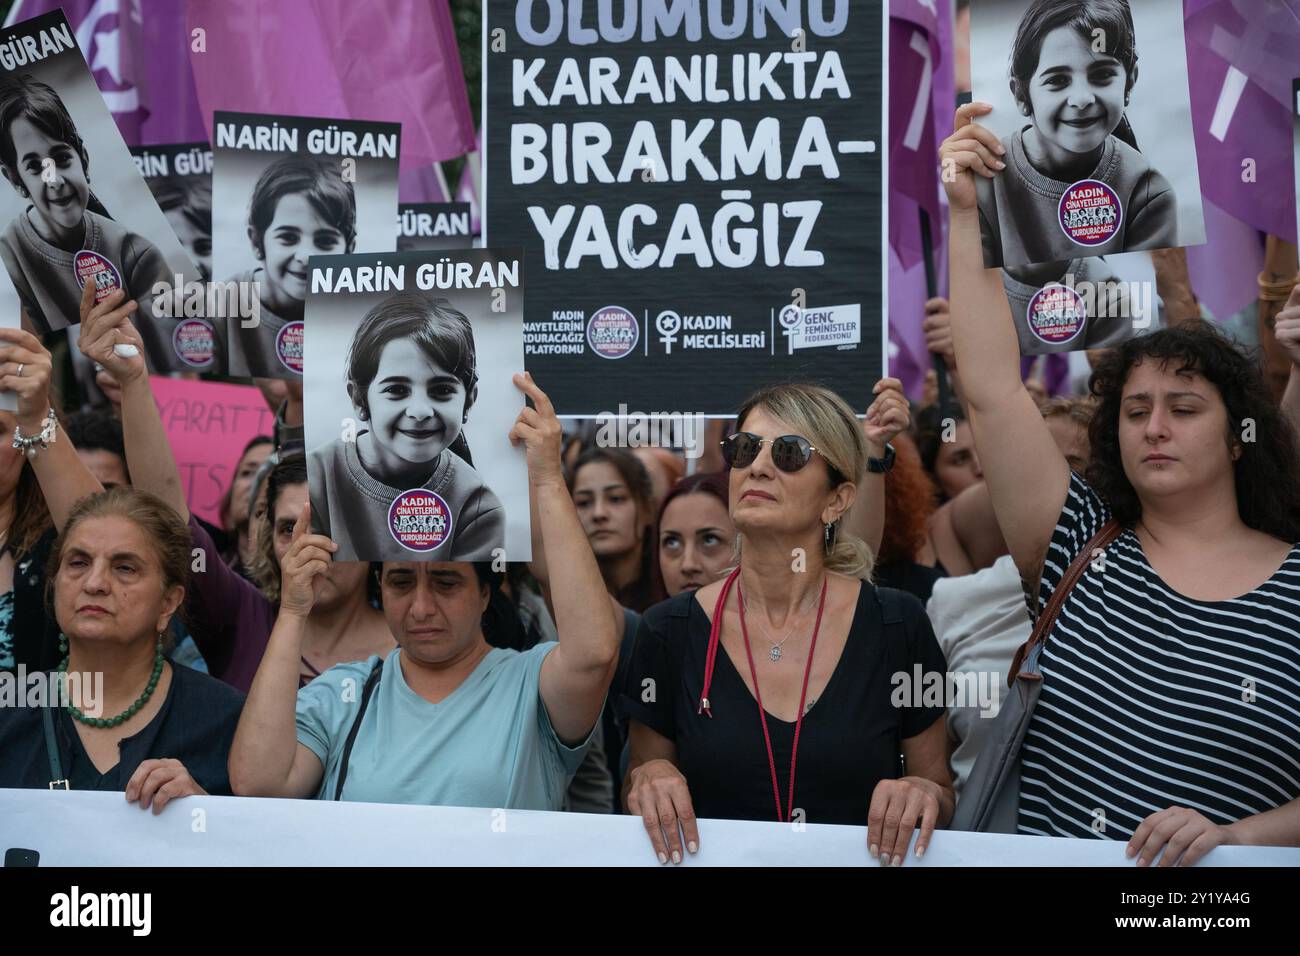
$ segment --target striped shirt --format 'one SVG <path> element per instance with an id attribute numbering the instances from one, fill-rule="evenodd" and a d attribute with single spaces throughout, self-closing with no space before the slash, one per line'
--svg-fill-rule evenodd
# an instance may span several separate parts
<path id="1" fill-rule="evenodd" d="M 1154 573 L 1133 530 L 1126 530 L 1090 565 L 1062 608 L 1040 659 L 1043 685 L 1023 746 L 1018 828 L 1020 833 L 1127 840 L 1145 817 L 1175 805 L 1195 809 L 1221 826 L 1280 806 L 1300 796 L 1300 545 L 1294 546 L 1277 572 L 1256 590 L 1227 601 L 1198 601 L 1174 592 Z M 1041 611 L 1073 559 L 1110 516 L 1107 505 L 1082 479 L 1072 473 L 1068 495 L 1046 556 L 1035 613 Z"/>

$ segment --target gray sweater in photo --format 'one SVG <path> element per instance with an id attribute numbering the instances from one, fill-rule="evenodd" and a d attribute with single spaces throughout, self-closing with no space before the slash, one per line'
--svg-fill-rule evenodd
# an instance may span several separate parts
<path id="1" fill-rule="evenodd" d="M 394 538 L 389 527 L 389 509 L 394 499 L 407 489 L 393 488 L 373 478 L 360 463 L 355 442 L 339 439 L 308 452 L 307 463 L 313 529 L 330 537 L 340 546 L 334 560 L 439 561 L 472 561 L 493 560 L 493 549 L 505 547 L 505 511 L 498 497 L 486 487 L 476 470 L 448 449 L 443 451 L 429 480 L 419 487 L 438 494 L 446 503 L 452 517 L 451 535 L 432 551 L 420 552 L 407 549 Z"/>

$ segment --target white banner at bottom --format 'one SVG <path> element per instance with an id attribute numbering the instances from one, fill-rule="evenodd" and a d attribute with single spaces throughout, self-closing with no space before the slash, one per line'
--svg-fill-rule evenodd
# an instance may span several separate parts
<path id="1" fill-rule="evenodd" d="M 639 817 L 511 810 L 198 796 L 173 801 L 159 816 L 126 802 L 122 793 L 0 789 L 0 850 L 19 848 L 38 851 L 40 866 L 614 866 L 659 865 Z M 866 853 L 866 827 L 786 824 L 700 819 L 700 849 L 684 866 L 879 866 Z M 949 832 L 937 832 L 922 860 L 909 855 L 905 866 L 1135 866 L 1124 857 L 1125 842 Z M 1300 848 L 1221 846 L 1208 854 L 1201 866 L 1300 866 Z"/>

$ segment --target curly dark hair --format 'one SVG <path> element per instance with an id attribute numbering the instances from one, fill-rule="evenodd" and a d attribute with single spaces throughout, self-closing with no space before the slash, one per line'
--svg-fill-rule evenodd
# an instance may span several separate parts
<path id="1" fill-rule="evenodd" d="M 1240 447 L 1242 453 L 1233 466 L 1238 513 L 1244 525 L 1288 542 L 1300 541 L 1300 457 L 1293 429 L 1272 399 L 1259 368 L 1209 323 L 1197 322 L 1130 339 L 1113 349 L 1097 366 L 1090 380 L 1090 390 L 1099 402 L 1090 426 L 1092 457 L 1086 476 L 1089 483 L 1108 503 L 1115 518 L 1125 527 L 1132 527 L 1141 516 L 1141 503 L 1123 468 L 1119 440 L 1120 407 L 1123 388 L 1133 367 L 1146 359 L 1179 373 L 1198 373 L 1218 389 L 1227 410 L 1228 430 L 1224 437 L 1228 447 Z M 1254 441 L 1241 442 L 1233 430 L 1248 419 L 1255 423 Z"/>

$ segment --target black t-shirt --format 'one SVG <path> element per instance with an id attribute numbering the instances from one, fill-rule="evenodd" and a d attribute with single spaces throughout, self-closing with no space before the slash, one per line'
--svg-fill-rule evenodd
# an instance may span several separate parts
<path id="1" fill-rule="evenodd" d="M 910 693 L 903 707 L 893 706 L 895 673 L 914 681 L 914 664 L 926 672 L 946 673 L 946 663 L 920 601 L 906 593 L 882 590 L 863 583 L 843 652 L 824 691 L 804 717 L 799 743 L 794 804 L 811 823 L 865 825 L 872 793 L 879 780 L 899 778 L 900 741 L 919 734 L 945 713 L 943 707 L 914 706 Z M 778 819 L 758 705 L 724 647 L 718 649 L 710 695 L 712 717 L 698 713 L 711 622 L 692 592 L 684 592 L 647 610 L 638 631 L 619 699 L 620 712 L 674 741 L 697 817 L 772 821 Z M 795 726 L 769 715 L 767 719 L 784 813 Z M 897 624 L 883 625 L 881 600 L 891 608 Z"/>
<path id="2" fill-rule="evenodd" d="M 946 575 L 940 566 L 929 567 L 912 561 L 900 561 L 887 564 L 878 565 L 873 572 L 873 577 L 878 585 L 905 591 L 917 597 L 924 605 L 931 597 L 934 584 Z"/>
<path id="3" fill-rule="evenodd" d="M 53 710 L 53 725 L 63 772 L 73 790 L 123 791 L 138 766 L 146 760 L 172 758 L 179 760 L 199 786 L 213 795 L 230 795 L 227 761 L 244 700 L 242 693 L 209 676 L 173 662 L 173 674 L 167 697 L 158 713 L 144 728 L 119 743 L 120 762 L 101 775 L 85 751 L 72 718 L 63 707 Z M 0 788 L 46 788 L 51 779 L 41 707 L 0 707 Z"/>

